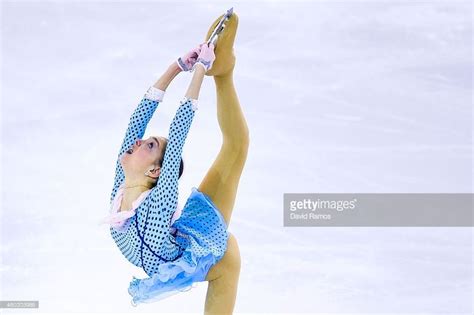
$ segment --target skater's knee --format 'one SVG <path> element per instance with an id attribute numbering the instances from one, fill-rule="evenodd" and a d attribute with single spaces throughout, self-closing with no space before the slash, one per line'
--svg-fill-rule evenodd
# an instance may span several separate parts
<path id="1" fill-rule="evenodd" d="M 224 148 L 228 148 L 230 150 L 236 155 L 242 156 L 244 158 L 246 157 L 248 150 L 250 142 L 250 138 L 248 128 L 245 128 L 243 132 L 239 132 L 238 136 L 234 135 L 230 136 L 224 136 L 223 141 L 223 146 Z"/>

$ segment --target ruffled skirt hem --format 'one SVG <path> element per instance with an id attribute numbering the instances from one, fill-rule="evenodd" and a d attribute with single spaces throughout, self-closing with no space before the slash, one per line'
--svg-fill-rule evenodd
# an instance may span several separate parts
<path id="1" fill-rule="evenodd" d="M 183 236 L 190 241 L 179 259 L 162 263 L 157 268 L 157 272 L 144 279 L 133 278 L 129 285 L 128 292 L 132 297 L 131 305 L 136 306 L 141 303 L 149 303 L 158 301 L 181 292 L 187 291 L 197 286 L 196 282 L 204 281 L 210 268 L 221 259 L 226 250 L 228 234 L 226 223 L 220 212 L 212 202 L 209 197 L 193 187 L 191 195 L 182 211 L 181 216 L 173 223 L 178 235 Z M 205 225 L 211 225 L 212 229 L 204 230 L 199 228 Z M 197 218 L 202 221 L 196 222 Z"/>
<path id="2" fill-rule="evenodd" d="M 197 286 L 196 282 L 204 281 L 210 267 L 216 263 L 216 259 L 211 253 L 204 257 L 192 258 L 197 259 L 197 263 L 193 266 L 183 259 L 172 262 L 163 263 L 159 267 L 159 271 L 149 278 L 141 279 L 134 277 L 130 283 L 128 291 L 132 298 L 131 305 L 136 306 L 140 303 L 152 303 L 174 295 L 178 293 L 188 291 Z"/>

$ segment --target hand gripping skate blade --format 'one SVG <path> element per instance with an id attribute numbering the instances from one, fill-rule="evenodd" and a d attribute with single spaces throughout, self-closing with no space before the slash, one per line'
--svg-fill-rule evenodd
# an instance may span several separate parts
<path id="1" fill-rule="evenodd" d="M 225 22 L 229 19 L 233 12 L 233 7 L 230 8 L 230 9 L 226 11 L 226 12 L 221 19 L 214 29 L 206 43 L 207 43 L 208 47 L 210 43 L 213 43 L 215 45 L 218 38 L 218 35 L 224 30 L 225 26 Z"/>

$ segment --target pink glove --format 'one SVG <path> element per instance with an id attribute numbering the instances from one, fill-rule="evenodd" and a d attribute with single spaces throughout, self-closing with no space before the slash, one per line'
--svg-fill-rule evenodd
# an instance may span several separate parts
<path id="1" fill-rule="evenodd" d="M 192 70 L 195 63 L 200 52 L 200 49 L 201 45 L 199 45 L 181 57 L 179 57 L 176 61 L 181 70 L 186 71 L 190 71 Z"/>
<path id="2" fill-rule="evenodd" d="M 192 68 L 194 71 L 195 66 L 199 63 L 203 65 L 206 70 L 207 71 L 212 68 L 213 63 L 216 57 L 215 58 L 214 49 L 214 44 L 210 43 L 208 47 L 206 43 L 202 43 L 199 47 L 200 47 L 200 52 L 196 61 L 193 67 Z"/>

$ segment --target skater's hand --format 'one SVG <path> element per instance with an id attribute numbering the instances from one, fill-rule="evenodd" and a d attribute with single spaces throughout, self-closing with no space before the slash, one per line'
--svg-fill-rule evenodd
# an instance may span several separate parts
<path id="1" fill-rule="evenodd" d="M 203 65 L 206 70 L 207 71 L 212 68 L 213 63 L 216 57 L 215 58 L 214 49 L 214 44 L 210 43 L 208 47 L 207 43 L 203 43 L 199 45 L 200 49 L 200 52 L 193 68 L 199 63 Z"/>
<path id="2" fill-rule="evenodd" d="M 201 49 L 202 44 L 194 48 L 182 56 L 177 59 L 176 62 L 179 67 L 182 71 L 191 71 L 197 59 Z"/>

